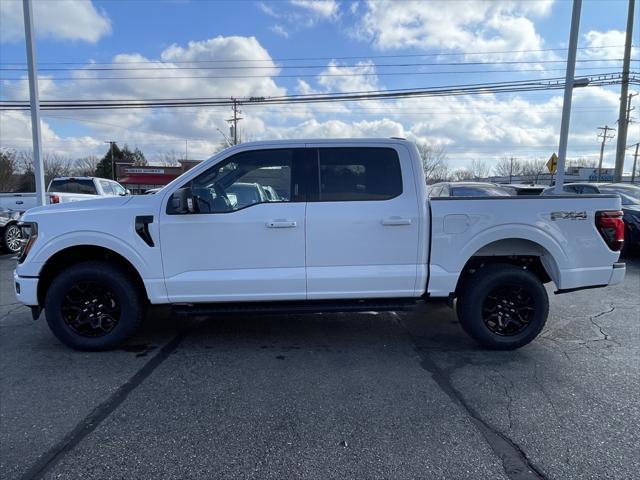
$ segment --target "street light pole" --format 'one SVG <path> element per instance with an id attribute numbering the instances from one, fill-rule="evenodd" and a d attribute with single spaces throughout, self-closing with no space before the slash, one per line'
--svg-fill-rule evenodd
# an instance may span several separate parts
<path id="1" fill-rule="evenodd" d="M 34 172 L 35 178 L 36 199 L 38 205 L 46 205 L 45 192 L 44 167 L 42 154 L 41 139 L 41 129 L 39 105 L 39 94 L 35 50 L 35 46 L 32 5 L 31 0 L 23 0 L 23 7 L 26 45 L 28 65 L 28 76 L 30 96 L 30 101 L 32 132 Z"/>
<path id="2" fill-rule="evenodd" d="M 554 193 L 560 195 L 563 191 L 568 135 L 570 120 L 572 96 L 574 85 L 575 66 L 582 0 L 573 0 L 573 6 L 569 41 L 567 62 L 564 91 L 563 107 L 560 132 L 560 137 L 558 155 L 557 174 Z"/>

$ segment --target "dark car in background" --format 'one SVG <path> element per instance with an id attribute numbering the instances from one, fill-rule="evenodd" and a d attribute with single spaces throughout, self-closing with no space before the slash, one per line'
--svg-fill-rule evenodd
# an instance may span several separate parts
<path id="1" fill-rule="evenodd" d="M 540 195 L 547 187 L 546 185 L 528 184 L 500 184 L 505 188 L 513 190 L 514 194 L 518 196 L 529 195 L 533 196 Z"/>
<path id="2" fill-rule="evenodd" d="M 631 184 L 615 183 L 572 183 L 563 185 L 563 190 L 564 194 L 572 195 L 607 194 L 615 194 L 620 196 L 622 204 L 623 218 L 625 226 L 625 245 L 624 249 L 625 253 L 629 253 L 633 250 L 637 251 L 640 250 L 640 187 Z M 542 195 L 555 195 L 554 187 L 549 187 L 543 191 Z"/>
<path id="3" fill-rule="evenodd" d="M 496 197 L 494 196 L 505 197 L 512 196 L 513 192 L 501 185 L 485 182 L 440 182 L 432 185 L 428 187 L 428 192 L 430 197 Z"/>

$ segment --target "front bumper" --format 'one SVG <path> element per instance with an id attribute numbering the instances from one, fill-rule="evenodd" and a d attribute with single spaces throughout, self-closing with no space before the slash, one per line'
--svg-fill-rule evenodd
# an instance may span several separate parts
<path id="1" fill-rule="evenodd" d="M 38 277 L 20 277 L 14 270 L 14 286 L 16 297 L 20 302 L 28 306 L 36 306 L 39 304 L 37 295 Z"/>

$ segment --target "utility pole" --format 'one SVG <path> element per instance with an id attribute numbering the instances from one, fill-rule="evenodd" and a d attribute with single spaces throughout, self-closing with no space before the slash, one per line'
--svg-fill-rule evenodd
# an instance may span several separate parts
<path id="1" fill-rule="evenodd" d="M 612 131 L 614 132 L 616 131 L 606 125 L 603 127 L 598 127 L 598 130 L 602 130 L 602 133 L 598 134 L 598 138 L 602 138 L 602 141 L 600 151 L 599 163 L 597 177 L 597 182 L 599 182 L 601 178 L 601 174 L 603 158 L 604 147 L 607 140 L 613 138 L 614 134 L 608 135 L 608 131 Z"/>
<path id="2" fill-rule="evenodd" d="M 573 5 L 569 40 L 567 61 L 565 81 L 559 147 L 558 154 L 557 175 L 554 193 L 560 195 L 563 191 L 568 135 L 570 120 L 572 96 L 574 85 L 575 66 L 582 0 L 573 0 Z"/>
<path id="3" fill-rule="evenodd" d="M 111 168 L 112 166 L 112 179 L 116 181 L 115 163 L 113 147 L 118 142 L 114 141 L 105 141 L 104 143 L 110 144 Z"/>
<path id="4" fill-rule="evenodd" d="M 244 118 L 238 116 L 241 112 L 238 108 L 239 103 L 237 99 L 232 98 L 233 117 L 225 120 L 230 123 L 231 129 L 231 136 L 233 141 L 233 145 L 238 145 L 238 133 L 237 135 L 238 130 L 237 125 L 239 120 L 241 120 Z"/>
<path id="5" fill-rule="evenodd" d="M 625 45 L 622 76 L 620 105 L 618 121 L 618 135 L 616 153 L 614 182 L 621 182 L 624 164 L 625 153 L 627 137 L 627 100 L 629 81 L 633 25 L 635 0 L 628 0 L 628 10 Z"/>
<path id="6" fill-rule="evenodd" d="M 45 194 L 44 165 L 43 161 L 41 141 L 41 130 L 38 81 L 37 74 L 33 17 L 33 8 L 31 0 L 23 0 L 24 25 L 28 65 L 28 78 L 30 97 L 30 101 L 32 132 L 34 172 L 37 205 L 46 205 Z"/>
<path id="7" fill-rule="evenodd" d="M 635 149 L 633 167 L 632 171 L 631 184 L 635 183 L 635 175 L 637 166 L 638 152 L 640 144 L 640 142 L 635 144 Z"/>

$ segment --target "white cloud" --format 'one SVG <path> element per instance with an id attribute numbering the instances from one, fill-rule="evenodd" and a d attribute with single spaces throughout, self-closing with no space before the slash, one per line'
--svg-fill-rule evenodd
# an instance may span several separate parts
<path id="1" fill-rule="evenodd" d="M 94 43 L 104 36 L 111 33 L 111 23 L 105 12 L 97 10 L 90 0 L 64 0 L 50 1 L 41 0 L 33 2 L 33 13 L 34 29 L 37 37 L 84 41 Z M 23 3 L 19 0 L 0 0 L 0 42 L 20 41 L 24 36 Z"/>
<path id="2" fill-rule="evenodd" d="M 282 26 L 278 24 L 277 24 L 270 27 L 270 30 L 276 34 L 285 38 L 289 38 L 289 34 L 286 29 Z"/>
<path id="3" fill-rule="evenodd" d="M 529 17 L 549 14 L 553 0 L 519 2 L 500 0 L 485 2 L 466 1 L 396 2 L 389 0 L 369 0 L 366 5 L 366 11 L 357 27 L 357 34 L 360 38 L 373 42 L 374 46 L 382 50 L 414 48 L 447 50 L 465 52 L 478 52 L 516 50 L 538 50 L 542 48 L 543 40 L 536 32 L 534 23 Z M 540 54 L 528 53 L 532 57 L 540 57 Z M 522 57 L 526 54 L 519 54 L 515 58 Z M 500 59 L 492 54 L 491 59 Z"/>
<path id="4" fill-rule="evenodd" d="M 375 74 L 375 64 L 371 61 L 359 62 L 353 67 L 340 66 L 337 62 L 331 60 L 326 69 L 321 72 L 317 81 L 319 85 L 325 87 L 326 91 L 337 92 L 355 92 L 370 91 L 379 89 L 378 78 Z"/>
<path id="5" fill-rule="evenodd" d="M 276 84 L 273 78 L 279 71 L 269 54 L 254 37 L 225 37 L 219 36 L 208 40 L 189 42 L 186 46 L 172 45 L 163 51 L 158 62 L 138 54 L 119 54 L 113 58 L 111 66 L 121 68 L 131 64 L 147 69 L 135 72 L 124 71 L 115 73 L 119 77 L 145 77 L 145 79 L 130 79 L 90 80 L 96 77 L 105 78 L 104 72 L 89 71 L 90 64 L 74 74 L 75 80 L 54 80 L 45 77 L 40 80 L 41 100 L 68 99 L 118 99 L 273 96 L 286 94 L 286 90 Z M 189 150 L 199 158 L 206 158 L 222 138 L 217 129 L 227 132 L 228 107 L 210 107 L 197 109 L 154 110 L 146 109 L 90 111 L 42 112 L 45 120 L 52 122 L 54 116 L 75 119 L 93 132 L 93 136 L 100 139 L 96 144 L 86 144 L 87 150 L 81 156 L 103 150 L 102 139 L 113 138 L 133 145 L 137 144 L 147 151 L 161 151 L 174 148 L 184 150 L 184 139 L 190 139 Z M 24 143 L 29 145 L 29 132 L 23 128 L 20 116 L 3 116 L 2 146 Z M 27 81 L 5 81 L 2 85 L 3 95 L 8 99 L 28 99 Z M 242 65 L 238 70 L 171 70 L 172 67 L 192 66 L 191 61 L 208 62 L 201 65 L 230 67 Z M 61 139 L 43 136 L 44 149 L 58 148 L 66 143 L 75 145 L 83 144 L 71 138 Z M 245 115 L 241 128 L 262 130 L 261 119 Z M 247 78 L 192 78 L 228 75 Z M 68 155 L 77 155 L 75 147 L 69 149 Z M 171 80 L 165 77 L 180 77 Z"/>
<path id="6" fill-rule="evenodd" d="M 608 60 L 614 58 L 622 58 L 624 54 L 625 36 L 625 31 L 611 30 L 604 32 L 592 30 L 583 35 L 586 49 L 582 50 L 579 55 L 583 58 L 602 60 Z M 638 48 L 632 48 L 632 57 L 637 56 Z M 603 48 L 605 47 L 613 47 L 611 48 Z"/>
<path id="7" fill-rule="evenodd" d="M 285 4 L 279 4 L 276 6 L 262 2 L 257 3 L 258 8 L 265 14 L 287 24 L 287 33 L 305 28 L 310 28 L 320 21 L 337 21 L 340 17 L 340 7 L 338 2 L 334 0 L 290 0 Z"/>
<path id="8" fill-rule="evenodd" d="M 339 4 L 334 0 L 290 0 L 290 3 L 294 6 L 306 10 L 313 15 L 323 18 L 329 19 L 337 17 L 339 13 Z"/>

